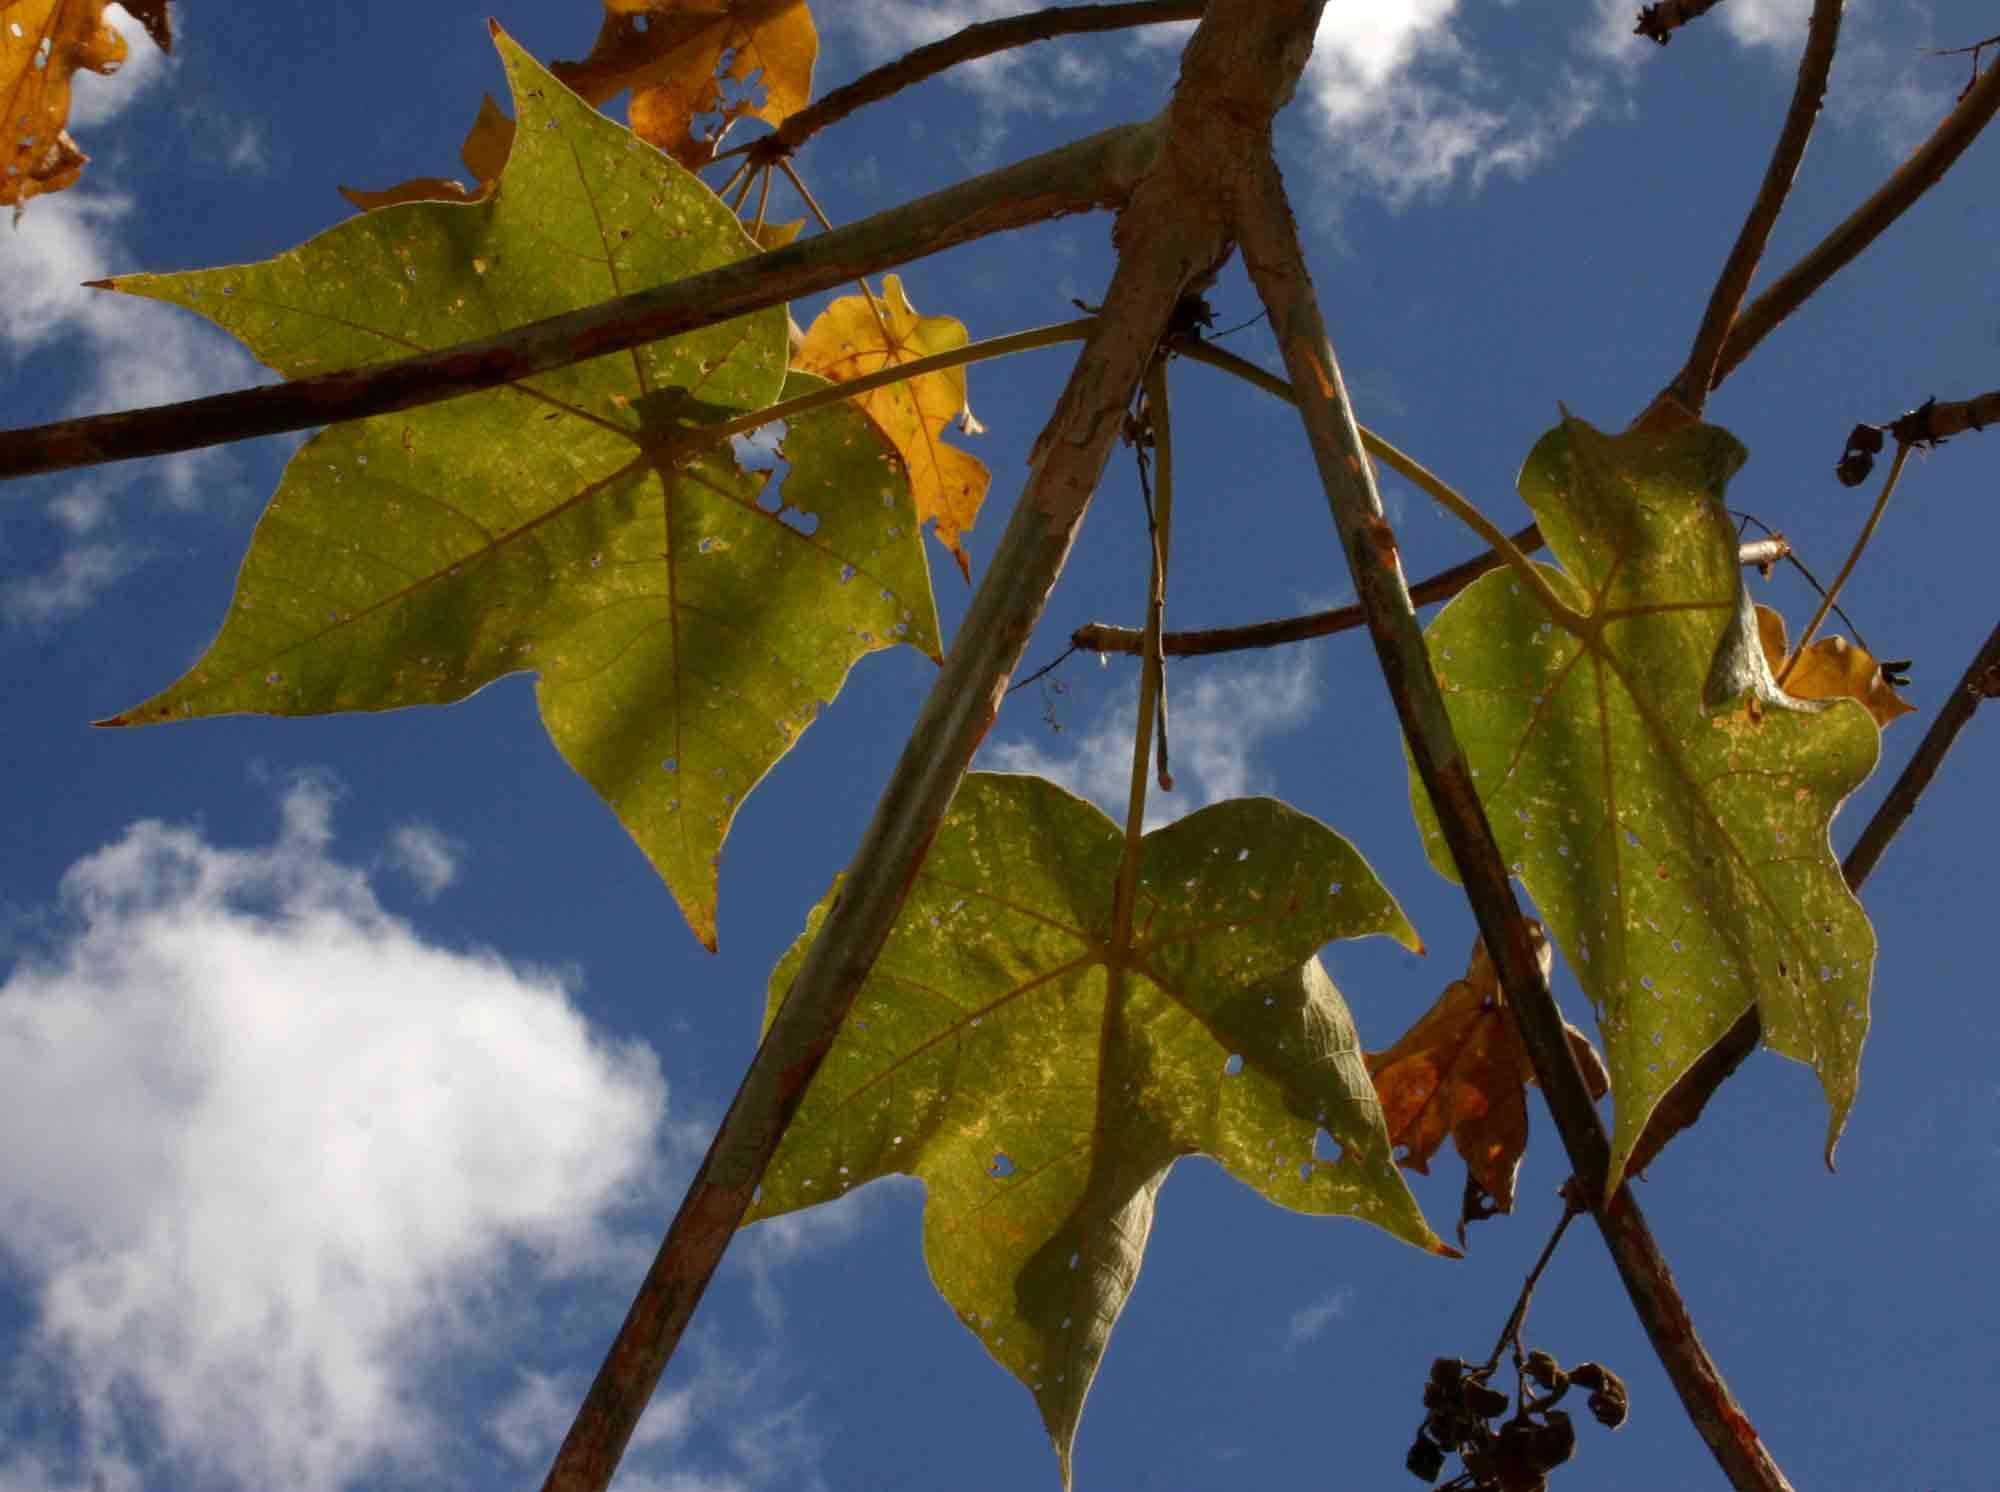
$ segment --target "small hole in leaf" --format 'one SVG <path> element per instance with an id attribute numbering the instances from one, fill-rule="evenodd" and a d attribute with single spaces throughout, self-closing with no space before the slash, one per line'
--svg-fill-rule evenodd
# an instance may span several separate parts
<path id="1" fill-rule="evenodd" d="M 1225 1075 L 1233 1076 L 1241 1073 L 1244 1065 L 1244 1060 L 1241 1054 L 1230 1054 L 1224 1065 Z"/>
<path id="2" fill-rule="evenodd" d="M 1315 1134 L 1313 1155 L 1316 1160 L 1331 1163 L 1337 1163 L 1344 1157 L 1345 1149 L 1341 1142 L 1324 1129 L 1319 1129 Z"/>
<path id="3" fill-rule="evenodd" d="M 988 1168 L 988 1174 L 998 1179 L 1004 1179 L 1014 1174 L 1016 1167 L 1012 1159 L 1004 1153 L 996 1153 Z"/>

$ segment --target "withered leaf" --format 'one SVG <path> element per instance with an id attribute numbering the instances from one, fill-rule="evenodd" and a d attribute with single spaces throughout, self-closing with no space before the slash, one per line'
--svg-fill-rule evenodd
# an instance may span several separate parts
<path id="1" fill-rule="evenodd" d="M 6 143 L 0 150 L 0 204 L 20 209 L 32 197 L 74 186 L 89 158 L 66 131 L 71 105 L 71 81 L 79 69 L 106 75 L 115 73 L 127 58 L 128 46 L 118 31 L 104 21 L 105 0 L 10 0 L 0 12 L 0 120 L 5 123 Z M 132 0 L 126 7 L 163 51 L 171 48 L 170 22 L 164 0 Z"/>
<path id="2" fill-rule="evenodd" d="M 1886 680 L 1876 659 L 1866 650 L 1838 635 L 1819 638 L 1806 647 L 1782 688 L 1793 697 L 1814 700 L 1852 698 L 1863 704 L 1880 728 L 1915 710 Z M 1774 676 L 1782 674 L 1789 651 L 1785 621 L 1777 611 L 1759 604 L 1756 609 L 1760 643 Z"/>
<path id="3" fill-rule="evenodd" d="M 635 133 L 693 170 L 713 159 L 728 128 L 746 114 L 776 126 L 809 100 L 818 34 L 804 0 L 605 0 L 606 14 L 591 53 L 580 61 L 555 63 L 555 76 L 595 106 L 630 89 L 630 125 Z"/>
<path id="4" fill-rule="evenodd" d="M 1481 1197 L 1469 1189 L 1461 1225 L 1482 1216 L 1511 1211 L 1520 1161 L 1527 1144 L 1528 1118 L 1524 1088 L 1535 1078 L 1483 940 L 1475 940 L 1466 976 L 1449 984 L 1438 1000 L 1389 1050 L 1368 1054 L 1367 1065 L 1382 1104 L 1391 1139 L 1402 1148 L 1400 1164 L 1423 1175 L 1447 1134 L 1452 1138 Z M 1572 1047 L 1594 1097 L 1602 1097 L 1609 1087 L 1603 1064 L 1586 1036 L 1566 1023 Z M 1539 923 L 1530 920 L 1529 930 L 1545 975 L 1552 968 L 1553 952 Z"/>

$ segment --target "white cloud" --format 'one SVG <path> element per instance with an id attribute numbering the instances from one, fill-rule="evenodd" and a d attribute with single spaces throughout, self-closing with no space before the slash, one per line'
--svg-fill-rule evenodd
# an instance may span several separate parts
<path id="1" fill-rule="evenodd" d="M 415 883 L 419 891 L 427 900 L 436 898 L 456 880 L 461 845 L 438 829 L 421 823 L 400 825 L 392 834 L 389 853 L 390 863 Z"/>
<path id="2" fill-rule="evenodd" d="M 1334 1322 L 1345 1317 L 1351 1309 L 1354 1293 L 1351 1287 L 1343 1286 L 1295 1312 L 1288 1322 L 1284 1335 L 1284 1350 L 1291 1351 L 1320 1336 Z"/>
<path id="3" fill-rule="evenodd" d="M 1185 664 L 1169 663 L 1169 740 L 1175 793 L 1150 793 L 1147 822 L 1149 828 L 1216 801 L 1258 791 L 1266 777 L 1254 767 L 1254 753 L 1266 738 L 1304 723 L 1316 707 L 1317 691 L 1309 656 L 1294 649 L 1267 662 L 1242 667 L 1196 671 Z M 1050 751 L 1037 741 L 1005 740 L 992 742 L 982 751 L 979 766 L 991 770 L 1029 772 L 1044 776 L 1093 801 L 1122 824 L 1130 782 L 1132 695 L 1120 690 L 1125 697 L 1064 751 Z"/>
<path id="4" fill-rule="evenodd" d="M 263 849 L 220 848 L 192 829 L 145 820 L 69 870 L 60 893 L 70 932 L 43 956 L 18 962 L 0 987 L 0 1129 L 14 1140 L 0 1176 L 0 1242 L 32 1305 L 27 1383 L 45 1423 L 73 1423 L 78 1440 L 55 1448 L 21 1439 L 0 1482 L 158 1481 L 164 1467 L 200 1472 L 200 1481 L 327 1492 L 386 1467 L 435 1474 L 433 1373 L 447 1358 L 455 1371 L 517 1346 L 489 1320 L 491 1295 L 515 1272 L 576 1273 L 618 1253 L 608 1213 L 655 1187 L 665 1089 L 651 1050 L 595 1035 L 558 979 L 484 953 L 441 948 L 381 908 L 364 874 L 331 855 L 330 793 L 308 780 L 285 795 L 281 832 Z"/>
<path id="5" fill-rule="evenodd" d="M 1565 68 L 1557 95 L 1507 96 L 1493 86 L 1451 24 L 1458 0 L 1403 0 L 1399 3 L 1327 6 L 1299 89 L 1315 125 L 1332 148 L 1321 155 L 1335 174 L 1359 177 L 1380 190 L 1393 205 L 1467 177 L 1475 188 L 1495 169 L 1520 176 L 1540 164 L 1559 144 L 1596 114 L 1603 100 L 1598 82 Z M 1483 101 L 1496 95 L 1506 100 L 1500 108 Z"/>
<path id="6" fill-rule="evenodd" d="M 91 128 L 111 121 L 169 73 L 173 60 L 159 50 L 141 25 L 128 14 L 123 6 L 114 3 L 105 8 L 104 21 L 118 31 L 127 44 L 127 58 L 114 74 L 102 75 L 83 70 L 77 73 L 72 89 L 69 125 L 72 131 Z"/>
<path id="7" fill-rule="evenodd" d="M 62 349 L 64 374 L 79 384 L 66 412 L 84 413 L 172 402 L 259 380 L 257 365 L 222 334 L 176 308 L 84 287 L 83 283 L 128 266 L 132 257 L 123 246 L 119 227 L 135 210 L 131 199 L 82 189 L 37 198 L 5 246 L 8 294 L 0 299 L 0 368 L 49 348 Z M 102 467 L 49 501 L 48 516 L 71 537 L 103 528 L 107 513 L 143 480 L 155 481 L 172 506 L 196 508 L 227 478 L 234 462 L 221 451 L 182 453 L 153 462 Z M 101 537 L 69 548 L 48 572 L 6 586 L 0 610 L 15 621 L 49 622 L 86 607 L 102 587 L 127 574 L 145 557 L 140 547 Z"/>
<path id="8" fill-rule="evenodd" d="M 0 583 L 0 611 L 12 621 L 44 626 L 82 611 L 106 588 L 136 570 L 145 557 L 142 550 L 116 543 L 91 542 L 68 548 L 47 571 Z"/>

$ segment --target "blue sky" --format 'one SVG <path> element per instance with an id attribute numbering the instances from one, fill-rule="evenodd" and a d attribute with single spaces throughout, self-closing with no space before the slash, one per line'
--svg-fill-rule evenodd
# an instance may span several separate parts
<path id="1" fill-rule="evenodd" d="M 623 830 L 546 743 L 523 677 L 450 709 L 320 721 L 227 720 L 127 733 L 86 727 L 175 679 L 211 637 L 253 523 L 295 439 L 16 483 L 0 508 L 1 753 L 10 827 L 0 849 L 0 1490 L 534 1484 L 753 1048 L 767 975 L 853 847 L 933 670 L 911 649 L 877 655 L 749 800 L 722 859 L 719 956 L 704 954 Z M 1624 425 L 1678 366 L 1789 97 L 1804 0 L 1727 0 L 1663 50 L 1629 38 L 1631 4 L 1506 6 L 1387 0 L 1331 7 L 1279 149 L 1359 415 L 1513 527 L 1517 466 L 1562 402 L 1603 427 Z M 1697 1324 L 1796 1485 L 1984 1489 L 1994 1458 L 1991 1238 L 2000 1213 L 1990 954 L 1993 725 L 1977 721 L 1863 897 L 1882 940 L 1862 1090 L 1833 1177 L 1819 1163 L 1824 1106 L 1809 1071 L 1766 1054 L 1750 1063 L 1640 1190 Z M 344 217 L 335 188 L 449 173 L 482 91 L 505 93 L 487 14 L 543 59 L 581 55 L 598 21 L 589 0 L 390 4 L 182 9 L 171 61 L 139 38 L 120 77 L 81 80 L 72 131 L 95 158 L 79 190 L 38 200 L 0 240 L 0 408 L 8 425 L 186 397 L 256 380 L 249 357 L 191 316 L 74 287 L 97 275 L 262 259 Z M 1178 1167 L 1084 1420 L 1075 1463 L 1081 1487 L 1396 1486 L 1432 1356 L 1484 1356 L 1551 1221 L 1562 1158 L 1539 1111 L 1514 1218 L 1476 1228 L 1467 1261 L 1442 1263 L 1353 1224 L 1283 1214 L 1201 1160 Z M 897 1180 L 739 1240 L 617 1483 L 634 1492 L 1053 1486 L 1055 1468 L 1030 1403 L 929 1289 L 920 1252 L 921 1188 Z M 1838 567 L 1871 495 L 1831 479 L 1847 428 L 2000 383 L 1996 142 L 1983 139 L 1919 207 L 1770 340 L 1709 405 L 1752 451 L 1730 499 L 1783 531 L 1823 576 Z M 1327 821 L 1362 848 L 1433 950 L 1421 961 L 1379 939 L 1326 953 L 1369 1047 L 1386 1047 L 1463 967 L 1473 928 L 1457 892 L 1428 869 L 1409 811 L 1394 725 L 1364 640 L 1352 633 L 1285 652 L 1179 664 L 1170 677 L 1179 790 L 1156 813 L 1268 791 Z M 1160 107 L 1184 28 L 1043 45 L 925 85 L 814 140 L 799 166 L 837 222 Z M 1304 444 L 1288 411 L 1200 366 L 1175 368 L 1179 485 L 1171 625 L 1219 625 L 1339 603 L 1351 596 Z M 1844 602 L 1881 656 L 1912 657 L 1914 715 L 1887 733 L 1883 767 L 1834 824 L 1845 849 L 1992 622 L 1995 434 L 1918 458 Z M 1851 12 L 1827 110 L 1765 264 L 1789 265 L 1922 139 L 1968 77 L 1967 59 L 1923 56 L 1991 33 L 1990 7 L 1877 0 Z M 1573 1484 L 1638 1492 L 1718 1484 L 1587 1228 L 1574 1229 L 1536 1302 L 1529 1343 L 1623 1372 L 1635 1412 L 1615 1436 L 1586 1423 Z M 1108 221 L 1076 217 L 906 268 L 911 299 L 985 337 L 1069 317 L 1109 276 Z M 981 765 L 1046 773 L 1109 805 L 1121 796 L 1136 669 L 1080 656 L 1009 703 Z M 1140 619 L 1145 529 L 1129 463 L 1114 462 L 1029 662 L 1052 659 L 1076 624 Z M 971 374 L 994 491 L 969 544 L 977 579 L 1072 352 L 1056 348 Z M 1007 5 L 822 3 L 819 88 Z M 1471 554 L 1474 540 L 1393 480 L 1384 489 L 1413 576 Z M 1441 1229 L 1455 1217 L 1461 1172 L 1452 1158 L 1414 1185 Z M 1257 309 L 1234 267 L 1209 296 L 1226 328 Z M 1800 623 L 1811 596 L 1783 572 L 1754 592 Z M 946 634 L 969 593 L 934 550 Z M 1276 367 L 1257 327 L 1228 345 Z"/>

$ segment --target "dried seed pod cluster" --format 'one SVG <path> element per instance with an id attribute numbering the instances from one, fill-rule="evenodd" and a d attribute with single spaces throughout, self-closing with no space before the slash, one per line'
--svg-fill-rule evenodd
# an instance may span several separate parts
<path id="1" fill-rule="evenodd" d="M 1521 1382 L 1517 1412 L 1496 1427 L 1493 1423 L 1515 1402 L 1488 1382 L 1497 1363 L 1475 1366 L 1454 1358 L 1435 1359 L 1422 1395 L 1427 1415 L 1406 1458 L 1406 1468 L 1425 1482 L 1436 1482 L 1450 1453 L 1459 1454 L 1465 1470 L 1445 1485 L 1449 1492 L 1545 1492 L 1549 1472 L 1573 1455 L 1576 1432 L 1569 1414 L 1553 1407 L 1574 1385 L 1589 1391 L 1588 1407 L 1598 1422 L 1612 1429 L 1624 1423 L 1629 1405 L 1622 1379 L 1601 1364 L 1586 1362 L 1566 1371 L 1550 1353 L 1537 1350 L 1516 1363 Z M 1542 1391 L 1531 1395 L 1530 1382 Z"/>

